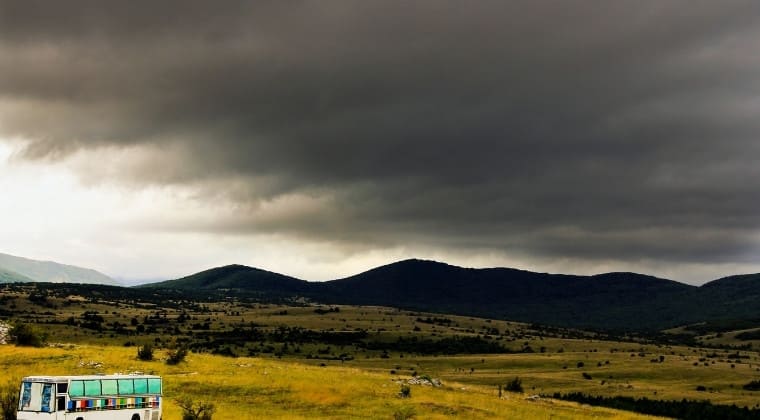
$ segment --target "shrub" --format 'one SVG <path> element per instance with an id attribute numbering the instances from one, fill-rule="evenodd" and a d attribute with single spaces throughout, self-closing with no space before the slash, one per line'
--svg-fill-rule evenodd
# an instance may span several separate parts
<path id="1" fill-rule="evenodd" d="M 152 346 L 148 344 L 141 347 L 138 347 L 137 354 L 138 359 L 144 361 L 152 361 L 153 359 L 153 351 Z"/>
<path id="2" fill-rule="evenodd" d="M 12 327 L 9 332 L 10 339 L 18 346 L 23 346 L 42 347 L 46 340 L 46 336 L 38 331 L 35 327 L 27 324 L 19 323 Z"/>
<path id="3" fill-rule="evenodd" d="M 760 380 L 754 380 L 750 382 L 744 385 L 743 384 L 743 389 L 751 391 L 760 391 Z"/>
<path id="4" fill-rule="evenodd" d="M 182 410 L 182 420 L 212 420 L 212 417 L 215 412 L 215 407 L 212 403 L 202 402 L 196 402 L 187 396 L 186 398 L 177 400 L 176 403 Z"/>
<path id="5" fill-rule="evenodd" d="M 519 377 L 515 377 L 514 379 L 506 383 L 505 388 L 504 386 L 505 391 L 517 393 L 521 393 L 525 390 L 523 388 L 521 379 Z"/>
<path id="6" fill-rule="evenodd" d="M 416 414 L 414 408 L 410 406 L 404 406 L 396 410 L 393 415 L 395 420 L 408 420 L 414 418 L 415 414 Z"/>
<path id="7" fill-rule="evenodd" d="M 400 386 L 400 390 L 398 396 L 401 398 L 410 398 L 411 396 L 411 389 L 409 385 L 403 384 Z"/>
<path id="8" fill-rule="evenodd" d="M 702 385 L 698 385 L 696 388 L 696 391 L 703 392 L 707 391 L 707 389 L 706 387 Z"/>
<path id="9" fill-rule="evenodd" d="M 593 377 L 589 374 L 585 372 L 582 373 L 583 378 L 587 380 L 591 380 L 592 378 Z"/>
<path id="10" fill-rule="evenodd" d="M 188 351 L 185 347 L 182 347 L 175 349 L 168 350 L 166 364 L 171 365 L 176 365 L 184 361 Z"/>
<path id="11" fill-rule="evenodd" d="M 0 386 L 0 419 L 5 420 L 16 420 L 16 411 L 18 407 L 19 389 L 18 383 L 9 381 Z"/>

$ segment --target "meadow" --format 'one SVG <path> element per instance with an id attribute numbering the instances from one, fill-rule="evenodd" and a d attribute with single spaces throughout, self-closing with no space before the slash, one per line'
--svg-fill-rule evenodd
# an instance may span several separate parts
<path id="1" fill-rule="evenodd" d="M 410 398 L 398 398 L 399 386 L 386 375 L 350 367 L 335 366 L 317 367 L 297 362 L 256 358 L 232 358 L 203 354 L 192 354 L 179 366 L 168 366 L 160 361 L 146 362 L 137 360 L 133 348 L 109 346 L 68 345 L 46 348 L 25 348 L 5 345 L 0 347 L 0 368 L 5 379 L 16 382 L 21 376 L 35 374 L 86 374 L 142 371 L 161 375 L 164 379 L 165 396 L 164 419 L 178 419 L 182 416 L 174 400 L 187 396 L 215 404 L 217 411 L 213 419 L 224 420 L 266 418 L 271 419 L 342 418 L 391 419 L 396 415 L 415 413 L 415 418 L 436 419 L 452 418 L 475 419 L 510 418 L 533 419 L 607 418 L 612 419 L 635 419 L 647 417 L 630 413 L 546 399 L 528 399 L 522 394 L 511 394 L 500 399 L 491 387 L 447 382 L 443 387 L 413 386 Z"/>
<path id="2" fill-rule="evenodd" d="M 203 396 L 219 408 L 215 419 L 241 418 L 389 418 L 413 411 L 420 418 L 636 418 L 636 414 L 580 405 L 537 396 L 574 392 L 606 397 L 623 396 L 661 400 L 708 400 L 715 404 L 760 408 L 760 392 L 743 389 L 743 385 L 760 377 L 760 359 L 756 351 L 733 347 L 709 348 L 660 342 L 637 336 L 615 336 L 592 332 L 462 316 L 423 313 L 371 306 L 328 306 L 297 302 L 287 305 L 250 302 L 234 299 L 200 302 L 170 302 L 166 305 L 130 300 L 105 300 L 95 295 L 35 296 L 31 290 L 5 290 L 0 295 L 0 308 L 13 313 L 11 321 L 28 323 L 46 334 L 51 347 L 39 349 L 0 346 L 0 366 L 12 380 L 30 374 L 66 374 L 146 371 L 166 376 L 166 419 L 180 418 L 174 400 L 186 396 Z M 137 346 L 153 345 L 159 360 L 170 346 L 186 346 L 192 350 L 186 361 L 177 366 L 136 360 Z M 400 383 L 416 376 L 441 379 L 443 387 L 412 386 L 412 399 L 398 398 Z M 525 394 L 499 392 L 499 388 L 515 378 L 521 378 Z"/>

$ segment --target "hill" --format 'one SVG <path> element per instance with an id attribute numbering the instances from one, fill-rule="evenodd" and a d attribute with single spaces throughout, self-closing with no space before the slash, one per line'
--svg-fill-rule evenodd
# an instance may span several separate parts
<path id="1" fill-rule="evenodd" d="M 583 276 L 539 273 L 505 268 L 474 269 L 457 267 L 433 261 L 407 260 L 376 268 L 347 278 L 314 285 L 314 298 L 343 303 L 389 305 L 412 309 L 458 313 L 485 317 L 577 327 L 586 327 L 610 329 L 628 329 L 634 326 L 640 329 L 658 329 L 667 322 L 684 322 L 692 319 L 680 302 L 694 294 L 698 288 L 669 280 L 632 273 L 610 273 L 594 276 Z"/>
<path id="2" fill-rule="evenodd" d="M 231 289 L 251 292 L 281 295 L 300 294 L 306 292 L 309 286 L 309 282 L 280 274 L 242 265 L 228 265 L 207 270 L 175 280 L 171 280 L 139 286 L 143 288 L 157 288 L 187 290 L 214 290 Z"/>
<path id="3" fill-rule="evenodd" d="M 727 277 L 709 282 L 700 287 L 700 305 L 703 309 L 707 318 L 729 318 L 721 314 L 731 314 L 733 318 L 756 318 L 760 312 L 760 274 L 748 274 Z"/>
<path id="4" fill-rule="evenodd" d="M 0 283 L 11 283 L 28 282 L 32 282 L 33 280 L 27 277 L 9 270 L 0 267 Z"/>
<path id="5" fill-rule="evenodd" d="M 507 268 L 464 268 L 438 262 L 411 259 L 381 266 L 347 278 L 323 282 L 310 282 L 279 274 L 246 266 L 234 265 L 211 269 L 179 279 L 141 286 L 147 288 L 191 291 L 232 290 L 237 294 L 275 297 L 305 297 L 324 303 L 393 306 L 407 309 L 505 319 L 570 327 L 616 330 L 656 330 L 716 318 L 734 318 L 760 310 L 760 299 L 748 299 L 750 289 L 760 289 L 752 278 L 737 280 L 721 280 L 702 287 L 697 287 L 651 276 L 634 273 L 610 273 L 588 276 L 539 273 Z"/>
<path id="6" fill-rule="evenodd" d="M 0 269 L 22 276 L 12 282 L 29 282 L 72 283 L 118 285 L 113 279 L 95 270 L 69 265 L 62 264 L 50 261 L 42 261 L 29 259 L 0 253 Z M 14 277 L 7 277 L 10 279 Z"/>

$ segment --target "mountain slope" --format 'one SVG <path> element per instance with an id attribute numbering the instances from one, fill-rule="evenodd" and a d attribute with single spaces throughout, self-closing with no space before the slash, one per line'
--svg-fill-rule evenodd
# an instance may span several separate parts
<path id="1" fill-rule="evenodd" d="M 28 279 L 20 281 L 50 282 L 53 283 L 75 283 L 92 284 L 119 285 L 113 279 L 95 270 L 48 261 L 39 261 L 0 253 L 0 268 L 20 275 Z"/>
<path id="2" fill-rule="evenodd" d="M 178 279 L 139 286 L 145 288 L 171 288 L 185 290 L 194 290 L 238 289 L 257 292 L 265 292 L 281 294 L 295 294 L 305 292 L 309 286 L 308 282 L 291 277 L 251 267 L 240 265 L 230 265 L 211 269 Z"/>
<path id="3" fill-rule="evenodd" d="M 340 303 L 387 305 L 422 310 L 451 312 L 496 318 L 570 326 L 621 329 L 657 329 L 670 322 L 682 323 L 694 319 L 687 307 L 698 288 L 672 281 L 633 273 L 610 273 L 594 276 L 556 275 L 503 268 L 477 269 L 463 268 L 431 261 L 407 260 L 377 268 L 351 277 L 315 285 L 312 298 Z"/>
<path id="4" fill-rule="evenodd" d="M 33 280 L 27 277 L 9 270 L 0 267 L 0 283 L 8 283 L 29 282 L 33 282 Z"/>
<path id="5" fill-rule="evenodd" d="M 145 285 L 140 287 L 186 290 L 209 290 L 234 289 L 235 293 L 279 297 L 307 297 L 315 301 L 325 303 L 393 306 L 410 309 L 478 316 L 566 326 L 633 330 L 658 329 L 701 320 L 704 314 L 699 306 L 702 302 L 699 288 L 664 279 L 632 273 L 609 273 L 592 276 L 584 276 L 538 273 L 506 268 L 471 269 L 459 267 L 433 261 L 407 260 L 372 269 L 347 278 L 324 282 L 308 282 L 279 274 L 250 267 L 235 265 L 215 268 L 179 279 Z"/>
<path id="6" fill-rule="evenodd" d="M 760 312 L 760 274 L 749 274 L 726 277 L 709 282 L 700 287 L 700 304 L 705 318 L 729 318 L 721 315 L 728 313 L 735 318 L 756 318 Z"/>

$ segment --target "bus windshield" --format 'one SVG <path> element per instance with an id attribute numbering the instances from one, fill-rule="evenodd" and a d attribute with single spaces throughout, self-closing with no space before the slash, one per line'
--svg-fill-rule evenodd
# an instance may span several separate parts
<path id="1" fill-rule="evenodd" d="M 51 403 L 54 401 L 54 384 L 50 383 L 32 382 L 23 381 L 22 383 L 19 398 L 19 411 L 49 412 L 53 411 Z"/>

